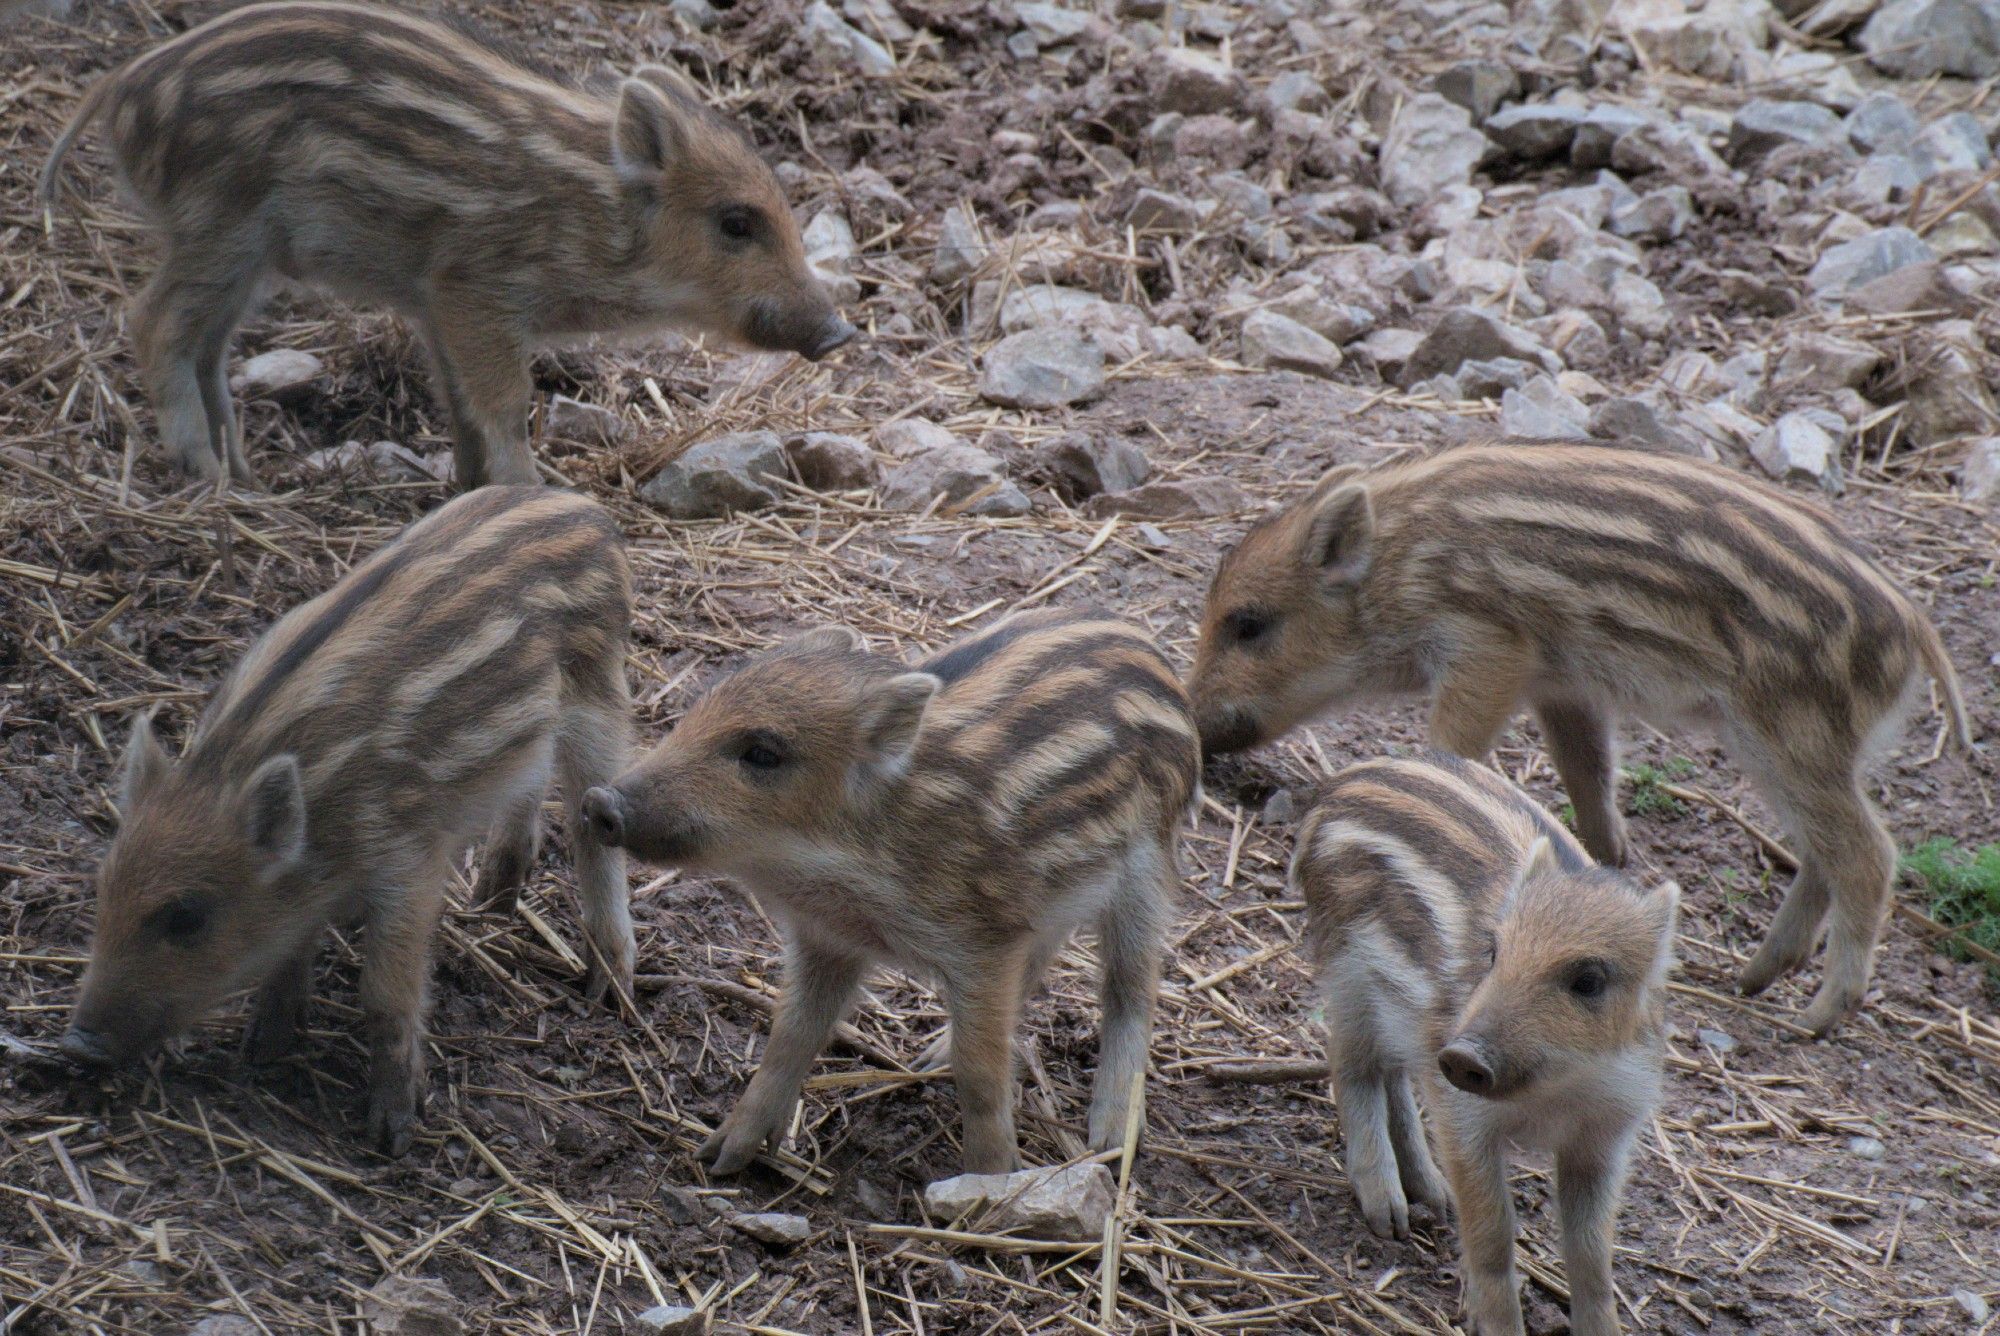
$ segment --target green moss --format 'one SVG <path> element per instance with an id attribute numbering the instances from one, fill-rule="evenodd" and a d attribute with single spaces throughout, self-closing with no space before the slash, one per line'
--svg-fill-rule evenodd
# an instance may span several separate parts
<path id="1" fill-rule="evenodd" d="M 1903 870 L 1926 891 L 1930 898 L 1929 914 L 1943 924 L 1963 929 L 1963 938 L 1991 951 L 2000 951 L 2000 844 L 1988 844 L 1967 851 L 1950 838 L 1936 838 L 1911 848 L 1902 859 Z M 1956 936 L 1940 944 L 1947 953 L 1964 960 L 1969 956 Z"/>

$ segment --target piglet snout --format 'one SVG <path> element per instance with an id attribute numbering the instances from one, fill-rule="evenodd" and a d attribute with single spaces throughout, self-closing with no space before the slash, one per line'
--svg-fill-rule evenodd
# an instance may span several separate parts
<path id="1" fill-rule="evenodd" d="M 1489 1096 L 1494 1092 L 1495 1080 L 1493 1068 L 1482 1048 L 1475 1040 L 1459 1039 L 1439 1051 L 1437 1062 L 1442 1073 L 1451 1085 L 1465 1092 L 1481 1096 Z"/>
<path id="2" fill-rule="evenodd" d="M 600 842 L 611 848 L 622 847 L 625 835 L 625 811 L 623 798 L 617 789 L 600 785 L 587 791 L 581 805 L 583 818 Z"/>

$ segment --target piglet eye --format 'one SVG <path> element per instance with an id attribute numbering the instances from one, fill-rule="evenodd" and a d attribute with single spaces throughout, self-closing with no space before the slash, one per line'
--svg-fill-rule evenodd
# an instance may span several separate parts
<path id="1" fill-rule="evenodd" d="M 718 229 L 726 239 L 742 242 L 751 240 L 756 232 L 756 219 L 753 211 L 745 207 L 733 206 L 719 210 L 716 220 Z"/>
<path id="2" fill-rule="evenodd" d="M 777 769 L 785 763 L 787 756 L 781 741 L 767 734 L 758 733 L 745 737 L 738 746 L 737 757 L 743 766 L 754 771 L 769 772 Z"/>
<path id="3" fill-rule="evenodd" d="M 158 935 L 177 944 L 187 944 L 199 937 L 208 925 L 210 916 L 208 905 L 190 896 L 171 902 L 154 913 L 153 922 Z"/>
<path id="4" fill-rule="evenodd" d="M 1592 963 L 1577 966 L 1572 972 L 1569 981 L 1569 990 L 1576 996 L 1585 1000 L 1594 1000 L 1602 996 L 1608 986 L 1608 977 L 1602 966 Z"/>
<path id="5" fill-rule="evenodd" d="M 1230 639 L 1237 644 L 1252 644 L 1264 638 L 1270 632 L 1274 619 L 1267 614 L 1251 608 L 1230 613 L 1225 619 L 1224 628 Z"/>

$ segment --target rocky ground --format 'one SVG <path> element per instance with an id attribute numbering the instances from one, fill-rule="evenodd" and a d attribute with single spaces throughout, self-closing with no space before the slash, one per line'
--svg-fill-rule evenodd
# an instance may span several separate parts
<path id="1" fill-rule="evenodd" d="M 1978 732 L 2000 733 L 2000 422 L 1992 392 L 2000 259 L 2000 4 L 1993 0 L 1618 0 L 1263 0 L 1259 3 L 888 0 L 538 4 L 444 5 L 566 78 L 675 59 L 753 130 L 794 197 L 813 254 L 868 337 L 819 367 L 666 339 L 542 358 L 537 433 L 548 475 L 605 499 L 630 532 L 643 595 L 632 672 L 649 731 L 666 726 L 716 671 L 799 626 L 836 618 L 912 654 L 1026 604 L 1096 602 L 1142 619 L 1184 657 L 1209 571 L 1248 518 L 1331 467 L 1500 432 L 1683 451 L 1769 474 L 1828 505 L 1934 613 L 1961 672 Z M 707 1182 L 691 1153 L 748 1076 L 779 981 L 770 925 L 726 888 L 656 868 L 634 878 L 643 985 L 629 1014 L 584 1011 L 568 865 L 556 838 L 517 919 L 473 914 L 457 884 L 438 960 L 429 1114 L 416 1151 L 391 1164 L 358 1148 L 352 949 L 329 954 L 308 1057 L 271 1073 L 238 1067 L 228 1015 L 148 1072 L 99 1084 L 50 1060 L 88 939 L 91 870 L 111 826 L 110 763 L 131 712 L 152 704 L 175 735 L 250 637 L 446 495 L 447 438 L 410 337 L 388 317 L 292 295 L 245 331 L 237 374 L 252 457 L 277 489 L 268 498 L 187 490 L 156 460 L 121 321 L 151 254 L 87 150 L 76 201 L 44 220 L 31 176 L 90 78 L 219 5 L 45 1 L 0 28 L 0 1089 L 0 1330 L 21 1336 L 655 1332 L 1448 1331 L 1454 1319 L 1454 1231 L 1425 1217 L 1407 1244 L 1369 1236 L 1348 1196 L 1285 870 L 1288 826 L 1325 767 L 1422 741 L 1414 706 L 1344 716 L 1209 774 L 1163 997 L 1147 1138 L 1122 1189 L 1092 1174 L 1020 1230 L 934 1183 L 957 1163 L 951 1091 L 907 1070 L 941 1021 L 927 989 L 885 976 L 817 1072 L 789 1150 L 736 1181 Z M 1626 1325 L 1657 1332 L 1982 1332 L 2000 1301 L 2000 984 L 1905 884 L 1867 1012 L 1827 1042 L 1803 1043 L 1788 1021 L 1811 977 L 1748 1004 L 1729 992 L 1786 875 L 1774 819 L 1711 744 L 1632 727 L 1626 788 L 1640 873 L 1688 888 L 1667 1099 L 1634 1167 L 1617 1262 Z M 1040 1165 L 1076 1156 L 1096 1026 L 1087 942 L 1060 963 L 1023 1047 L 1024 1145 Z M 1936 715 L 1921 710 L 1877 773 L 1876 794 L 1899 840 L 1998 841 L 1992 756 L 1941 753 Z M 1560 1332 L 1563 1285 L 1543 1166 L 1518 1174 L 1530 1331 Z M 1497 760 L 1555 808 L 1563 802 L 1533 727 L 1520 725 Z"/>

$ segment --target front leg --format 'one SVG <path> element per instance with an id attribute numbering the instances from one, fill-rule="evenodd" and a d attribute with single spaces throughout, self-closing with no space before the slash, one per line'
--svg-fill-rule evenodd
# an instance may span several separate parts
<path id="1" fill-rule="evenodd" d="M 860 957 L 794 938 L 788 943 L 785 988 L 778 1005 L 770 1039 L 761 1063 L 747 1088 L 718 1129 L 699 1148 L 697 1155 L 716 1174 L 732 1174 L 744 1169 L 755 1156 L 778 1141 L 789 1122 L 806 1075 L 850 1005 L 867 963 Z"/>
<path id="2" fill-rule="evenodd" d="M 252 1066 L 268 1065 L 294 1053 L 304 1032 L 304 1022 L 310 998 L 315 959 L 321 932 L 315 929 L 295 954 L 282 962 L 257 993 L 243 1039 L 243 1059 Z"/>
<path id="3" fill-rule="evenodd" d="M 1555 1169 L 1562 1249 L 1571 1297 L 1570 1323 L 1573 1336 L 1616 1336 L 1620 1330 L 1612 1274 L 1613 1230 L 1628 1153 L 1635 1127 L 1622 1129 L 1612 1147 L 1566 1147 L 1556 1155 Z"/>
<path id="4" fill-rule="evenodd" d="M 1019 1153 L 1014 1121 L 1012 1047 L 1019 1021 L 1021 992 L 1029 944 L 1024 941 L 969 957 L 945 982 L 945 1001 L 951 1024 L 951 1063 L 961 1108 L 964 1171 L 971 1173 L 1007 1173 L 1019 1168 Z"/>
<path id="5" fill-rule="evenodd" d="M 536 484 L 540 479 L 528 446 L 527 419 L 531 393 L 525 349 L 506 316 L 479 300 L 447 295 L 437 298 L 425 333 L 440 385 L 453 422 L 456 483 L 462 492 L 490 484 Z"/>
<path id="6" fill-rule="evenodd" d="M 362 965 L 359 993 L 370 1053 L 368 1133 L 377 1149 L 388 1156 L 401 1156 L 412 1144 L 424 1081 L 423 1021 L 426 1008 L 430 948 L 442 902 L 443 865 L 434 859 L 407 882 L 371 896 L 366 911 L 366 952 Z"/>
<path id="7" fill-rule="evenodd" d="M 1496 1139 L 1466 1135 L 1453 1114 L 1438 1119 L 1440 1147 L 1457 1210 L 1462 1253 L 1464 1306 L 1476 1336 L 1525 1336 L 1513 1255 L 1517 1224 L 1507 1181 L 1504 1148 Z"/>
<path id="8" fill-rule="evenodd" d="M 1511 642 L 1501 641 L 1466 649 L 1445 671 L 1437 685 L 1432 703 L 1430 726 L 1431 741 L 1437 748 L 1476 761 L 1484 761 L 1521 702 L 1531 675 L 1532 663 L 1528 649 Z"/>

